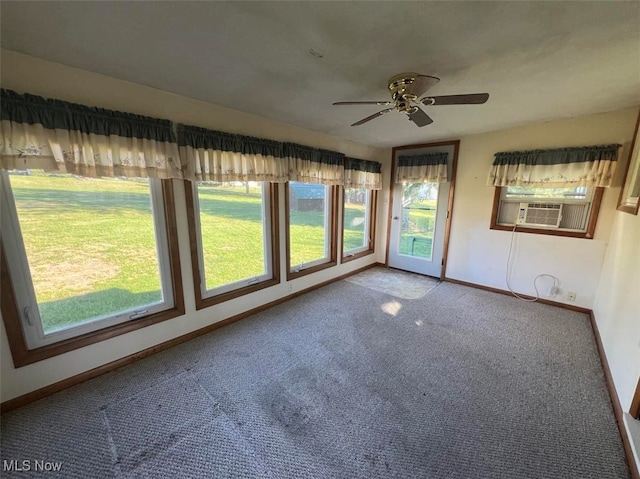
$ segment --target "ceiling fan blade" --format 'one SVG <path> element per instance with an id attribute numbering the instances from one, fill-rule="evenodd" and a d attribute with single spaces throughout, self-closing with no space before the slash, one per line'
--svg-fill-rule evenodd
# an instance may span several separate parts
<path id="1" fill-rule="evenodd" d="M 394 108 L 387 108 L 389 109 L 382 110 L 357 122 L 351 125 L 352 126 L 357 126 L 361 125 L 378 117 L 383 115 L 384 114 L 394 110 Z"/>
<path id="2" fill-rule="evenodd" d="M 423 95 L 426 91 L 432 87 L 440 81 L 440 79 L 436 77 L 425 75 L 419 75 L 415 78 L 414 82 L 408 85 L 405 90 L 405 95 L 413 95 L 417 98 Z"/>
<path id="3" fill-rule="evenodd" d="M 432 118 L 427 115 L 424 111 L 416 107 L 416 111 L 412 113 L 408 113 L 408 116 L 411 121 L 415 123 L 418 127 L 422 127 L 433 123 Z"/>
<path id="4" fill-rule="evenodd" d="M 344 102 L 334 102 L 333 105 L 362 105 L 369 104 L 374 105 L 387 106 L 393 104 L 393 102 L 387 101 L 348 101 Z"/>
<path id="5" fill-rule="evenodd" d="M 475 104 L 484 104 L 489 98 L 489 93 L 476 93 L 474 94 L 451 95 L 443 96 L 427 97 L 420 100 L 424 105 L 452 105 Z"/>

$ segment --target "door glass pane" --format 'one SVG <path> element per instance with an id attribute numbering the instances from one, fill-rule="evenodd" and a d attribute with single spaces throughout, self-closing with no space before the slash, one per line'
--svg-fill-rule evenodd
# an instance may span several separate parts
<path id="1" fill-rule="evenodd" d="M 289 227 L 290 249 L 290 265 L 294 267 L 320 261 L 329 257 L 329 242 L 327 237 L 329 229 L 330 214 L 328 187 L 324 185 L 289 182 Z"/>
<path id="2" fill-rule="evenodd" d="M 9 174 L 20 227 L 44 332 L 50 332 L 163 301 L 163 296 L 149 180 L 139 179 L 99 179 L 75 177 L 71 175 L 50 174 L 34 171 Z"/>
<path id="3" fill-rule="evenodd" d="M 344 207 L 343 252 L 369 247 L 369 228 L 370 200 L 371 194 L 370 190 L 365 189 L 347 188 L 344 191 Z"/>
<path id="4" fill-rule="evenodd" d="M 438 193 L 438 183 L 403 183 L 402 205 L 399 250 L 399 254 L 431 260 L 433 252 L 433 241 Z"/>
<path id="5" fill-rule="evenodd" d="M 197 191 L 205 283 L 207 290 L 265 275 L 268 271 L 265 250 L 265 234 L 264 195 L 265 187 L 263 182 L 238 182 L 226 183 L 198 182 Z"/>

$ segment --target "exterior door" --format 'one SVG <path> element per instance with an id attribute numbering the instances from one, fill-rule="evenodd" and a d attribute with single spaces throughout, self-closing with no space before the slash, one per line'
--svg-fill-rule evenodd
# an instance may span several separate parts
<path id="1" fill-rule="evenodd" d="M 390 267 L 440 278 L 443 270 L 443 255 L 447 224 L 447 213 L 449 209 L 449 196 L 456 144 L 436 147 L 426 147 L 409 150 L 395 150 L 393 154 L 412 154 L 448 151 L 448 174 L 450 181 L 438 183 L 392 183 L 392 205 L 388 251 L 388 263 Z"/>

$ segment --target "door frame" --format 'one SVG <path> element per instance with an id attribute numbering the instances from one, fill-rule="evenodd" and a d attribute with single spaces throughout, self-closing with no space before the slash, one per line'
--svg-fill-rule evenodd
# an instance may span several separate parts
<path id="1" fill-rule="evenodd" d="M 444 237 L 444 241 L 442 257 L 442 267 L 440 279 L 444 280 L 446 276 L 446 270 L 453 207 L 455 186 L 460 140 L 451 140 L 447 141 L 397 146 L 392 148 L 392 152 L 391 175 L 389 189 L 389 202 L 387 224 L 387 228 L 385 258 L 385 266 L 389 268 L 389 255 L 393 202 L 393 194 L 396 163 L 396 152 L 402 150 L 442 146 L 454 146 L 448 203 Z"/>
<path id="2" fill-rule="evenodd" d="M 634 394 L 630 408 L 630 413 L 634 419 L 640 420 L 640 377 Z"/>

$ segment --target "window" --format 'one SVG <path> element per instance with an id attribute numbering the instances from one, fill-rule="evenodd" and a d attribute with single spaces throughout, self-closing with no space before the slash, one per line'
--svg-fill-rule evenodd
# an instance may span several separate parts
<path id="1" fill-rule="evenodd" d="M 602 188 L 572 187 L 568 188 L 539 188 L 510 186 L 496 188 L 491 225 L 491 229 L 510 230 L 517 224 L 518 231 L 532 233 L 588 238 L 593 237 L 599 207 L 603 193 Z"/>
<path id="2" fill-rule="evenodd" d="M 96 332 L 104 332 L 109 337 L 184 313 L 175 237 L 168 233 L 176 230 L 170 181 L 150 179 L 85 178 L 66 174 L 49 174 L 35 169 L 17 172 L 2 172 L 2 243 L 7 262 L 2 284 L 12 284 L 14 313 L 6 309 L 3 300 L 3 319 L 8 311 L 9 321 L 17 321 L 23 333 L 23 350 L 17 356 L 29 356 L 28 351 L 48 347 L 52 356 L 102 339 Z M 30 358 L 21 357 L 18 362 L 26 361 L 33 362 Z"/>
<path id="3" fill-rule="evenodd" d="M 206 181 L 185 183 L 187 192 L 192 192 L 187 200 L 189 225 L 192 248 L 192 264 L 196 289 L 196 302 L 199 309 L 275 284 L 279 283 L 279 272 L 277 259 L 277 208 L 272 208 L 271 204 L 277 204 L 277 185 L 264 182 L 232 182 L 222 183 Z"/>
<path id="4" fill-rule="evenodd" d="M 344 188 L 343 209 L 343 237 L 342 248 L 343 262 L 348 261 L 374 252 L 375 220 L 375 213 L 376 191 L 362 188 Z"/>
<path id="5" fill-rule="evenodd" d="M 337 264 L 336 253 L 336 205 L 337 187 L 307 183 L 289 182 L 287 186 L 287 198 L 288 226 L 287 230 L 288 274 L 289 279 L 316 271 Z"/>

